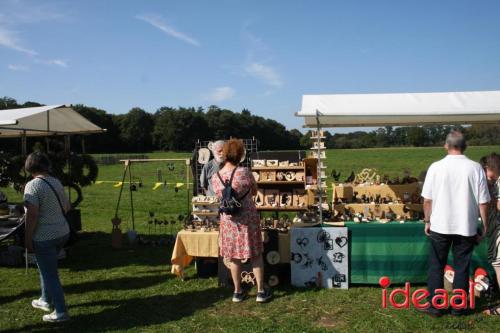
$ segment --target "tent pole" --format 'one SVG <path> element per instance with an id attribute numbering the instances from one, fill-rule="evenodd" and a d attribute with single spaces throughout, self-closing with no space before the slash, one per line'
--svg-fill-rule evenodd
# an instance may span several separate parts
<path id="1" fill-rule="evenodd" d="M 26 130 L 23 130 L 21 138 L 21 152 L 23 160 L 25 160 L 27 153 L 27 147 Z M 28 251 L 26 247 L 25 249 L 25 273 L 27 276 L 28 272 Z M 25 222 L 25 229 L 24 227 L 25 235 L 25 240 L 26 238 L 26 234 L 27 230 L 26 225 L 26 220 Z M 26 171 L 25 174 L 25 184 L 26 182 Z"/>
<path id="2" fill-rule="evenodd" d="M 81 144 L 82 154 L 85 154 L 86 153 L 85 146 L 85 136 L 81 136 Z"/>
<path id="3" fill-rule="evenodd" d="M 186 174 L 187 182 L 186 186 L 187 190 L 186 189 L 187 197 L 187 215 L 191 214 L 190 213 L 190 201 L 189 188 L 190 176 L 189 178 L 190 168 L 190 159 L 186 159 L 185 163 L 186 165 Z"/>
<path id="4" fill-rule="evenodd" d="M 129 189 L 130 197 L 131 211 L 132 229 L 133 230 L 135 231 L 135 226 L 134 207 L 133 202 L 132 183 L 132 170 L 131 168 L 132 164 L 133 163 L 129 162 L 130 163 L 128 167 L 129 167 Z"/>
<path id="5" fill-rule="evenodd" d="M 68 188 L 68 195 L 69 201 L 71 204 L 71 186 L 70 188 L 71 180 L 71 159 L 70 161 L 71 155 L 71 146 L 70 137 L 71 136 L 67 135 L 65 137 L 65 151 L 67 162 L 68 173 L 69 177 Z"/>
<path id="6" fill-rule="evenodd" d="M 27 155 L 27 145 L 26 130 L 23 130 L 23 132 L 21 138 L 21 153 L 24 159 Z"/>
<path id="7" fill-rule="evenodd" d="M 317 192 L 319 196 L 319 220 L 321 224 L 323 223 L 322 208 L 322 189 L 321 168 L 321 153 L 320 144 L 321 140 L 320 129 L 319 114 L 319 110 L 316 110 L 317 133 L 317 188 Z"/>

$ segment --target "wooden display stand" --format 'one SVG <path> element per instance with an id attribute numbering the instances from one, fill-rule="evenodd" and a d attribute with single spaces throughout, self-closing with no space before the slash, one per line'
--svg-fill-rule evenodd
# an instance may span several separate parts
<path id="1" fill-rule="evenodd" d="M 352 215 L 361 214 L 365 218 L 370 220 L 379 219 L 399 220 L 410 219 L 417 219 L 423 214 L 423 206 L 421 202 L 419 183 L 415 183 L 394 185 L 384 184 L 377 185 L 373 184 L 332 184 L 332 205 L 336 214 L 343 214 L 347 209 Z"/>
<path id="2" fill-rule="evenodd" d="M 259 188 L 257 195 L 254 196 L 254 200 L 257 210 L 262 211 L 299 211 L 306 210 L 309 202 L 307 193 L 304 189 L 305 185 L 305 168 L 303 162 L 302 165 L 283 166 L 253 166 L 252 171 Z"/>
<path id="3" fill-rule="evenodd" d="M 419 183 L 410 183 L 412 184 L 390 185 L 386 184 L 376 185 L 364 185 L 342 184 L 332 184 L 332 201 L 336 202 L 338 198 L 344 202 L 352 202 L 355 192 L 358 199 L 364 195 L 369 198 L 372 197 L 374 198 L 378 195 L 383 198 L 391 198 L 391 201 L 416 201 L 411 198 L 412 195 L 419 194 Z M 408 198 L 404 197 L 411 196 Z"/>
<path id="4" fill-rule="evenodd" d="M 220 204 L 218 200 L 214 197 L 197 196 L 192 198 L 192 214 L 195 220 L 201 222 L 218 222 L 218 211 Z"/>
<path id="5" fill-rule="evenodd" d="M 413 219 L 415 212 L 419 213 L 423 213 L 423 208 L 421 204 L 385 204 L 363 203 L 350 203 L 346 204 L 340 204 L 334 205 L 334 211 L 342 213 L 346 210 L 349 210 L 350 212 L 355 214 L 360 213 L 364 215 L 368 215 L 372 218 L 377 219 L 386 218 L 387 213 L 391 213 L 402 218 Z"/>
<path id="6" fill-rule="evenodd" d="M 306 180 L 305 185 L 308 195 L 308 204 L 311 205 L 317 204 L 319 202 L 318 195 L 318 185 L 321 185 L 322 188 L 326 188 L 326 182 L 322 181 L 327 177 L 324 174 L 326 167 L 322 161 L 319 169 L 321 173 L 318 179 L 318 160 L 315 158 L 305 158 L 304 161 Z M 326 190 L 322 195 L 323 199 L 322 202 L 326 202 Z M 322 182 L 319 184 L 317 183 Z"/>

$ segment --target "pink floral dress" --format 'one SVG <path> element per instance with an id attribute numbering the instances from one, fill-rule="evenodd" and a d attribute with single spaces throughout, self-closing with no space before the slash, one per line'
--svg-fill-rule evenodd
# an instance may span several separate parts
<path id="1" fill-rule="evenodd" d="M 250 191 L 240 202 L 242 205 L 239 214 L 234 216 L 221 213 L 220 220 L 219 247 L 221 256 L 225 258 L 243 259 L 257 257 L 263 252 L 263 245 L 260 224 L 260 219 L 252 198 L 251 189 L 255 181 L 252 175 L 247 168 L 238 167 L 234 175 L 232 186 L 240 197 L 250 189 Z M 212 177 L 212 185 L 216 196 L 221 197 L 224 187 L 216 173 Z M 230 178 L 232 170 L 223 172 L 219 171 L 224 182 Z"/>

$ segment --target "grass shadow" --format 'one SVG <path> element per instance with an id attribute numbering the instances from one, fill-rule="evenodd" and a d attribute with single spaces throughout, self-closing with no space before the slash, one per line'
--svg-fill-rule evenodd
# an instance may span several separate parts
<path id="1" fill-rule="evenodd" d="M 69 256 L 68 260 L 63 261 L 60 266 L 68 268 L 72 271 L 84 271 L 106 269 L 134 265 L 154 267 L 170 265 L 170 259 L 173 248 L 173 242 L 166 245 L 162 245 L 154 246 L 149 244 L 145 245 L 136 244 L 132 245 L 128 244 L 124 235 L 123 246 L 120 250 L 111 248 L 111 235 L 103 232 L 88 232 L 82 234 L 81 240 L 73 247 L 69 251 Z M 159 241 L 160 236 L 151 237 L 151 239 Z"/>
<path id="2" fill-rule="evenodd" d="M 132 277 L 125 277 L 109 280 L 104 280 L 92 281 L 74 284 L 69 284 L 63 285 L 64 295 L 81 294 L 96 291 L 105 291 L 136 290 L 152 287 L 159 284 L 164 283 L 173 278 L 173 276 L 169 274 L 164 274 L 160 275 L 144 275 Z M 40 293 L 40 289 L 31 289 L 15 295 L 0 297 L 0 306 L 23 298 L 31 298 L 38 297 Z"/>
<path id="3" fill-rule="evenodd" d="M 139 298 L 135 298 L 124 300 L 103 300 L 92 302 L 78 304 L 73 307 L 106 307 L 102 312 L 73 316 L 71 321 L 65 323 L 53 324 L 42 323 L 33 325 L 28 325 L 18 329 L 11 330 L 10 332 L 24 332 L 28 331 L 47 332 L 52 332 L 56 330 L 68 332 L 123 330 L 132 329 L 136 331 L 152 325 L 156 325 L 179 320 L 185 317 L 189 317 L 199 310 L 210 307 L 215 303 L 227 297 L 227 292 L 218 288 L 211 288 L 200 291 L 192 291 L 169 295 L 162 295 Z"/>

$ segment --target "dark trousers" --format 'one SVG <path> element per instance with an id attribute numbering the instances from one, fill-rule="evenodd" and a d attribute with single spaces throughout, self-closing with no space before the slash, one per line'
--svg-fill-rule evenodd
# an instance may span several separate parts
<path id="1" fill-rule="evenodd" d="M 428 290 L 430 294 L 428 301 L 431 301 L 436 289 L 443 288 L 444 267 L 447 263 L 450 247 L 452 248 L 453 258 L 453 267 L 455 271 L 453 286 L 454 289 L 462 289 L 468 294 L 469 282 L 469 273 L 470 263 L 475 243 L 475 236 L 467 237 L 459 235 L 452 235 L 442 234 L 431 231 L 429 237 L 431 242 L 429 258 L 428 281 Z"/>

